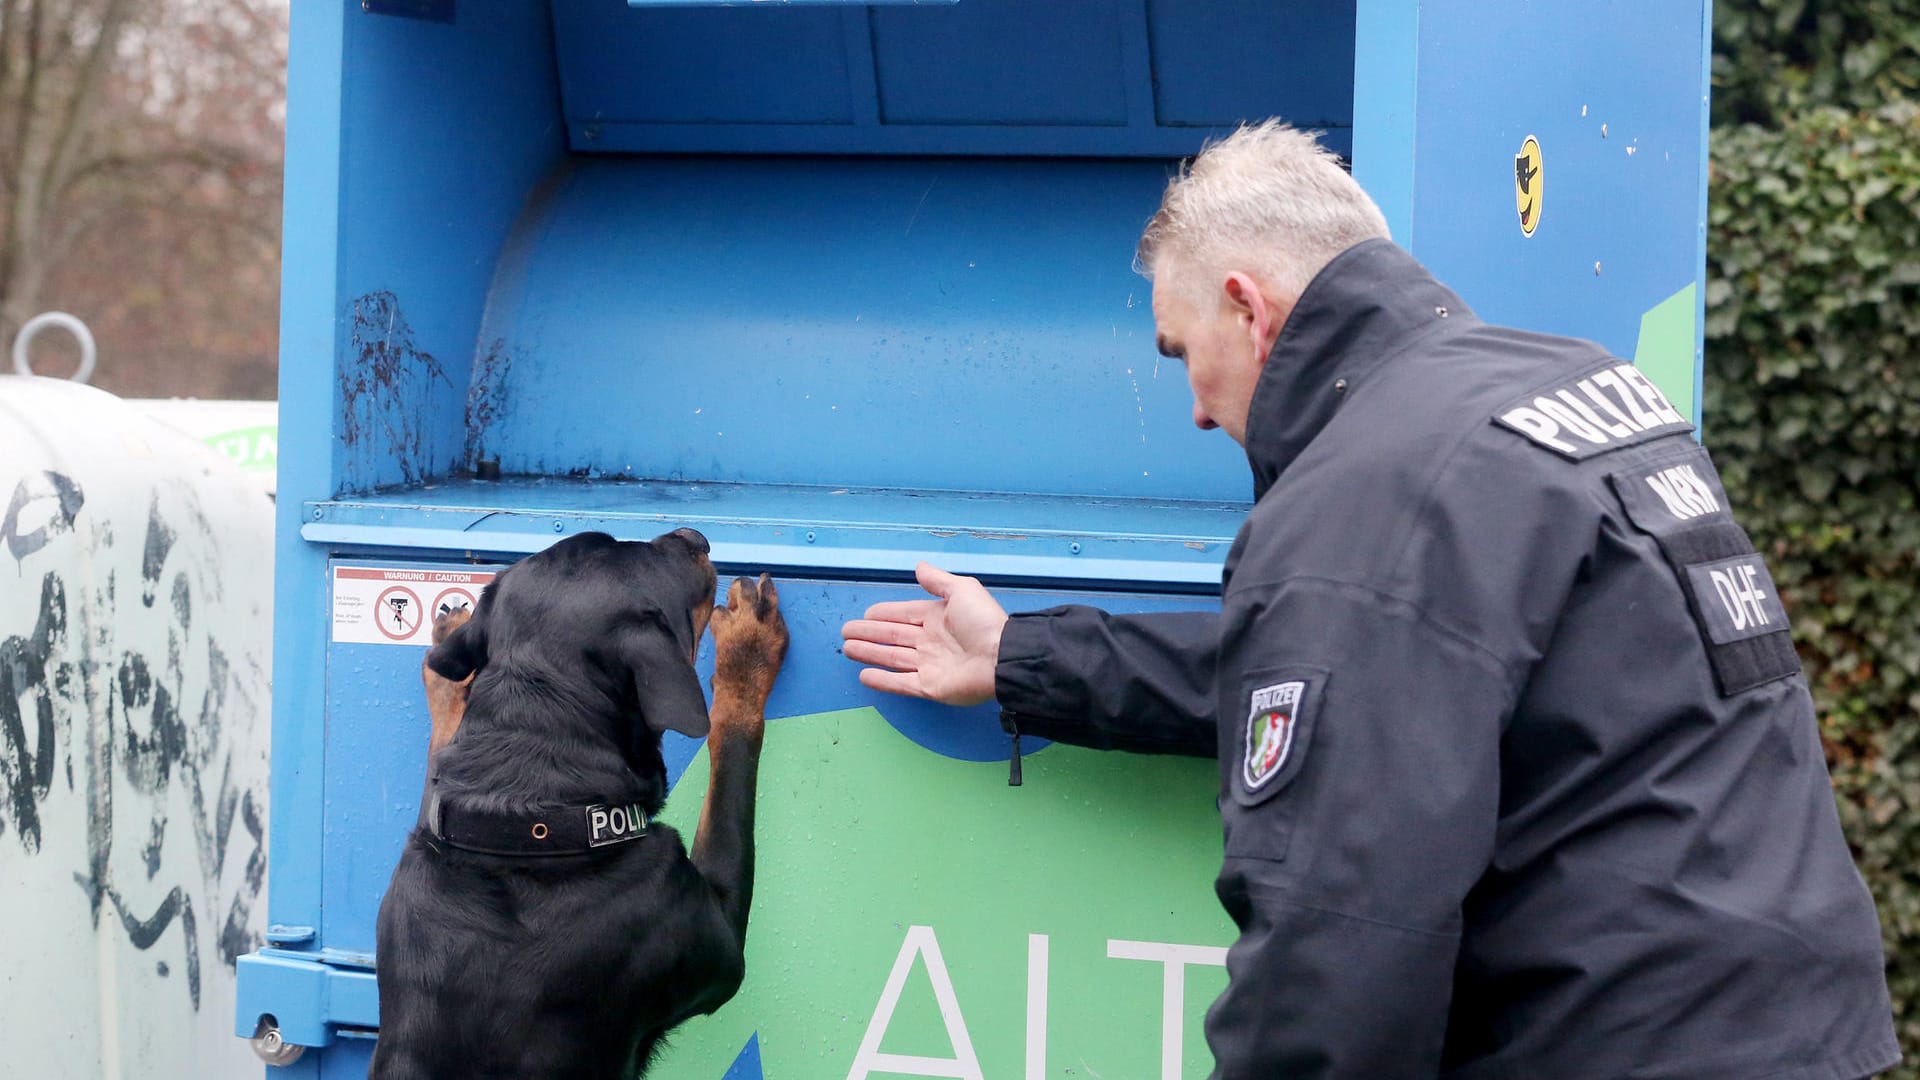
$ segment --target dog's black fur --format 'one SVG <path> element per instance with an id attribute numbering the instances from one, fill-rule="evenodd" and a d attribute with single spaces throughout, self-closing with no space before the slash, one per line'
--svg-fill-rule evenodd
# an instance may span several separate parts
<path id="1" fill-rule="evenodd" d="M 618 542 L 603 534 L 576 535 L 507 569 L 484 591 L 470 620 L 429 653 L 427 668 L 450 681 L 474 675 L 459 731 L 436 758 L 434 787 L 445 804 L 519 813 L 565 806 L 640 804 L 652 817 L 666 798 L 661 732 L 707 735 L 711 720 L 691 661 L 711 611 L 720 654 L 710 748 L 714 778 L 691 859 L 676 831 L 655 823 L 642 839 L 569 856 L 531 857 L 478 854 L 444 845 L 422 828 L 410 836 L 379 913 L 377 970 L 381 1027 L 370 1075 L 375 1080 L 502 1077 L 600 1079 L 638 1076 L 665 1030 L 725 1003 L 739 987 L 752 878 L 752 813 L 762 710 L 787 640 L 770 580 L 735 582 L 731 611 L 712 607 L 716 578 L 700 534 L 682 529 L 649 543 Z M 757 688 L 722 685 L 726 671 L 750 671 Z M 721 620 L 746 633 L 722 640 Z"/>

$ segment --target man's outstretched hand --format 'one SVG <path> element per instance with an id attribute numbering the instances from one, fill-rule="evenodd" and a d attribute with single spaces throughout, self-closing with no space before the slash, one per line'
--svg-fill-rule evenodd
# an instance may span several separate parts
<path id="1" fill-rule="evenodd" d="M 858 673 L 862 684 L 872 689 L 957 705 L 974 705 L 993 699 L 1000 635 L 1008 616 L 1002 607 L 976 579 L 955 575 L 921 561 L 915 569 L 920 585 L 937 599 L 887 602 L 871 606 L 863 617 L 843 625 L 844 656 L 867 666 Z"/>

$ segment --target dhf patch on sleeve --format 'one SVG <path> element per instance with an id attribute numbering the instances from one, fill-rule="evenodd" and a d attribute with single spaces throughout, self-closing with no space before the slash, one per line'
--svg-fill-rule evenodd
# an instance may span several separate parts
<path id="1" fill-rule="evenodd" d="M 1757 553 L 1685 567 L 1695 596 L 1701 598 L 1700 606 L 1709 639 L 1716 645 L 1725 645 L 1766 634 L 1787 631 L 1787 618 L 1764 562 Z M 1707 597 L 1714 598 L 1715 603 L 1705 602 Z"/>
<path id="2" fill-rule="evenodd" d="M 1675 454 L 1664 454 L 1607 476 L 1633 526 L 1652 536 L 1675 575 L 1699 631 L 1717 686 L 1725 697 L 1801 673 L 1786 613 L 1762 558 L 1727 509 L 1727 498 L 1706 450 L 1690 444 Z"/>

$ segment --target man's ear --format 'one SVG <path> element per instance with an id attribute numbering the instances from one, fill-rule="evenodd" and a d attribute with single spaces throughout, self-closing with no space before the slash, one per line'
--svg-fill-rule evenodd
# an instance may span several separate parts
<path id="1" fill-rule="evenodd" d="M 1264 364 L 1265 359 L 1272 349 L 1284 322 L 1286 313 L 1262 288 L 1252 276 L 1244 272 L 1235 271 L 1229 273 L 1222 283 L 1224 300 L 1246 330 L 1260 363 Z"/>
<path id="2" fill-rule="evenodd" d="M 663 620 L 650 620 L 628 631 L 622 649 L 622 660 L 629 665 L 643 720 L 655 734 L 671 730 L 693 738 L 703 738 L 709 733 L 710 724 L 706 700 L 686 646 L 682 645 Z"/>
<path id="3" fill-rule="evenodd" d="M 426 666 L 438 675 L 456 682 L 465 679 L 487 663 L 487 641 L 484 615 L 477 614 L 457 628 L 442 641 L 431 648 L 426 658 Z"/>

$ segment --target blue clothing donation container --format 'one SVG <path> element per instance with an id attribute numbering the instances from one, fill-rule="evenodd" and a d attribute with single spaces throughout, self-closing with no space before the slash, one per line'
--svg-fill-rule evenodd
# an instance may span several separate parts
<path id="1" fill-rule="evenodd" d="M 472 602 L 495 569 L 579 530 L 643 539 L 686 525 L 706 533 L 722 572 L 773 571 L 794 637 L 772 704 L 760 786 L 758 883 L 744 988 L 727 1007 L 681 1028 L 654 1075 L 699 1078 L 1202 1076 L 1210 1066 L 1200 1027 L 1234 932 L 1209 888 L 1221 855 L 1212 762 L 1030 745 L 1024 787 L 1007 786 L 1007 740 L 991 707 L 957 712 L 864 691 L 838 649 L 840 624 L 876 601 L 913 597 L 916 558 L 984 578 L 1015 610 L 1078 601 L 1134 612 L 1216 607 L 1220 568 L 1251 493 L 1244 457 L 1225 436 L 1194 430 L 1182 368 L 1155 355 L 1149 284 L 1130 271 L 1132 248 L 1176 162 L 1241 121 L 1277 116 L 1321 131 L 1383 208 L 1397 238 L 1489 320 L 1591 338 L 1640 363 L 1684 411 L 1698 411 L 1705 168 L 1708 0 L 952 0 L 937 2 L 606 0 L 303 0 L 293 8 L 286 188 L 268 945 L 240 962 L 237 1032 L 278 1037 L 289 1077 L 362 1077 L 378 1028 L 374 913 L 418 808 L 429 728 L 418 672 L 434 611 Z M 701 744 L 668 734 L 669 821 L 691 835 L 706 780 Z"/>

